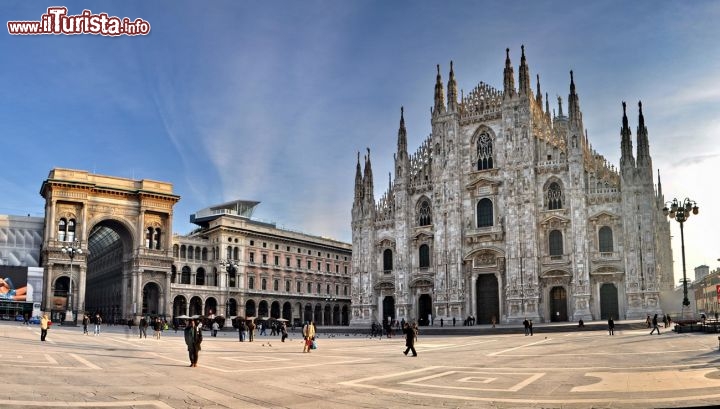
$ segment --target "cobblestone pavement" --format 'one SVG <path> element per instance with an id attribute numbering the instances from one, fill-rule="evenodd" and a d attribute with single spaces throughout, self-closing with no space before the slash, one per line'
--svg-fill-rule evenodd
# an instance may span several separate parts
<path id="1" fill-rule="evenodd" d="M 46 343 L 39 340 L 39 327 L 3 321 L 0 325 L 0 374 L 4 383 L 0 391 L 0 408 L 43 408 L 54 407 L 103 408 L 398 408 L 410 407 L 447 408 L 576 408 L 630 408 L 702 406 L 720 403 L 720 357 L 717 334 L 676 334 L 668 331 L 652 336 L 644 329 L 617 331 L 614 337 L 603 331 L 574 331 L 542 333 L 540 327 L 534 336 L 484 333 L 467 336 L 420 335 L 416 345 L 419 357 L 403 356 L 404 338 L 374 339 L 359 335 L 319 337 L 319 349 L 304 354 L 297 335 L 283 344 L 278 338 L 257 337 L 255 342 L 238 342 L 236 333 L 222 332 L 214 339 L 206 331 L 198 368 L 190 368 L 181 332 L 166 331 L 160 340 L 142 339 L 120 327 L 104 327 L 100 336 L 83 336 L 81 328 L 52 326 Z"/>

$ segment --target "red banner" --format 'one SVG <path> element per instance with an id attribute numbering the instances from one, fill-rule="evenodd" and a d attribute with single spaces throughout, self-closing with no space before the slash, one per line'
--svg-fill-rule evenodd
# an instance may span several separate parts
<path id="1" fill-rule="evenodd" d="M 719 304 L 720 302 L 720 285 L 716 285 L 717 298 L 718 302 Z"/>

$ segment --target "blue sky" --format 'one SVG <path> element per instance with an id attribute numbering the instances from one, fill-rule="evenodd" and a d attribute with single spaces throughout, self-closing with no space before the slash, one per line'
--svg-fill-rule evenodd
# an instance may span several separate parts
<path id="1" fill-rule="evenodd" d="M 371 148 L 377 199 L 385 191 L 395 148 L 400 105 L 404 105 L 411 153 L 429 133 L 436 64 L 440 64 L 445 82 L 450 60 L 454 60 L 457 83 L 466 93 L 482 81 L 501 89 L 505 48 L 509 46 L 516 73 L 524 43 L 532 77 L 539 73 L 543 91 L 567 99 L 570 69 L 574 71 L 584 122 L 594 148 L 617 166 L 620 152 L 621 101 L 627 101 L 633 136 L 637 122 L 637 101 L 642 99 L 654 168 L 660 169 L 666 199 L 691 197 L 700 204 L 700 214 L 685 224 L 688 270 L 701 264 L 717 267 L 720 194 L 713 178 L 720 166 L 720 151 L 713 139 L 720 133 L 720 58 L 718 54 L 720 2 L 597 1 L 580 4 L 574 1 L 324 1 L 223 1 L 203 2 L 169 1 L 1 2 L 0 13 L 6 20 L 38 20 L 49 6 L 67 6 L 71 15 L 86 9 L 119 17 L 141 18 L 152 24 L 150 35 L 114 38 L 90 35 L 0 36 L 2 91 L 0 185 L 0 213 L 44 215 L 39 187 L 53 167 L 78 168 L 101 174 L 169 181 L 182 198 L 175 210 L 175 233 L 188 233 L 193 227 L 188 221 L 190 213 L 213 204 L 236 199 L 261 200 L 255 216 L 285 227 L 348 241 L 356 153 Z M 679 227 L 673 221 L 675 276 L 681 278 Z"/>

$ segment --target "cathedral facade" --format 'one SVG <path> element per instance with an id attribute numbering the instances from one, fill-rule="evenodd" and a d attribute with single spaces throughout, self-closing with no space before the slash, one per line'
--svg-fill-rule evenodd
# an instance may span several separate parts
<path id="1" fill-rule="evenodd" d="M 639 103 L 635 149 L 624 101 L 619 139 L 622 157 L 617 168 L 592 148 L 586 132 L 571 70 L 566 116 L 558 96 L 558 111 L 551 114 L 547 93 L 544 100 L 538 75 L 535 92 L 531 88 L 530 73 L 523 47 L 517 80 L 507 49 L 502 91 L 482 82 L 467 95 L 459 95 L 451 61 L 446 93 L 438 65 L 431 119 L 432 132 L 412 155 L 408 151 L 404 114 L 401 110 L 394 170 L 387 191 L 376 201 L 369 148 L 362 167 L 358 153 L 352 214 L 352 325 L 365 325 L 390 319 L 417 321 L 422 325 L 474 317 L 477 323 L 518 323 L 527 318 L 538 322 L 641 318 L 660 311 L 660 291 L 674 287 L 669 224 L 662 212 L 664 203 L 659 176 L 655 186 L 647 129 Z"/>

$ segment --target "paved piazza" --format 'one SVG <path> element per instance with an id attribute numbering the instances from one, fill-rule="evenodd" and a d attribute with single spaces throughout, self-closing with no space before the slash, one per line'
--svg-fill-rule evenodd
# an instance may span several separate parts
<path id="1" fill-rule="evenodd" d="M 0 392 L 0 408 L 41 408 L 52 407 L 105 408 L 397 408 L 417 406 L 433 408 L 491 407 L 495 408 L 622 407 L 634 408 L 700 406 L 720 403 L 720 355 L 717 335 L 664 333 L 651 336 L 643 329 L 620 330 L 612 338 L 604 331 L 544 332 L 541 325 L 532 337 L 519 334 L 492 334 L 490 329 L 479 330 L 478 335 L 420 336 L 417 344 L 418 358 L 403 356 L 404 340 L 400 337 L 380 340 L 359 336 L 320 337 L 319 349 L 304 355 L 297 334 L 287 343 L 261 336 L 253 343 L 238 343 L 236 333 L 226 332 L 213 339 L 206 331 L 198 368 L 189 368 L 182 332 L 165 331 L 161 340 L 140 339 L 125 332 L 124 327 L 105 327 L 99 337 L 81 335 L 81 328 L 51 327 L 46 343 L 39 342 L 39 327 L 3 321 L 0 325 L 0 373 L 4 382 Z"/>

